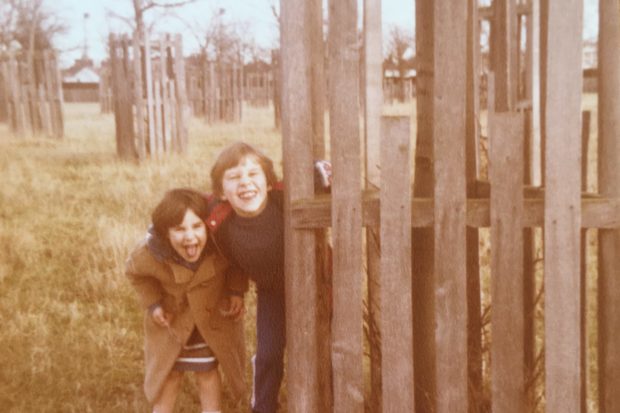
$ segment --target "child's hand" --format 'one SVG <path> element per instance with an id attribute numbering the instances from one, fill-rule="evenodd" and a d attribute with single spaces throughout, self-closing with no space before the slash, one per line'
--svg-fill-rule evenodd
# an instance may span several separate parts
<path id="1" fill-rule="evenodd" d="M 161 306 L 157 306 L 152 312 L 151 315 L 154 322 L 159 326 L 169 328 L 170 326 L 170 320 L 171 318 L 169 314 L 166 314 Z"/>
<path id="2" fill-rule="evenodd" d="M 221 313 L 225 316 L 231 318 L 236 321 L 241 319 L 245 312 L 244 301 L 242 297 L 235 295 L 231 295 L 229 298 L 229 305 L 228 310 L 222 310 Z"/>

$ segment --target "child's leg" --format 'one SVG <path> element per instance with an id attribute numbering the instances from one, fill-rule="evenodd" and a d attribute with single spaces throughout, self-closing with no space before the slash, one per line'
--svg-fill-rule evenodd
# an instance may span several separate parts
<path id="1" fill-rule="evenodd" d="M 175 403 L 179 392 L 182 381 L 183 373 L 179 371 L 172 370 L 169 374 L 164 383 L 161 391 L 153 407 L 153 413 L 173 413 Z"/>
<path id="2" fill-rule="evenodd" d="M 285 326 L 284 295 L 282 291 L 259 290 L 257 296 L 257 348 L 254 363 L 254 385 L 252 399 L 252 408 L 254 412 L 263 413 L 276 413 L 278 406 L 278 396 L 282 380 L 285 339 Z"/>
<path id="3" fill-rule="evenodd" d="M 217 368 L 211 370 L 206 372 L 195 372 L 200 397 L 202 412 L 219 412 L 221 408 L 221 382 L 219 372 Z"/>

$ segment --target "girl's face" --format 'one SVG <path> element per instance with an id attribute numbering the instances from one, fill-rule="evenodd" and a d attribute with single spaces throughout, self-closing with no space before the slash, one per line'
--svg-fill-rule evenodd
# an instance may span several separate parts
<path id="1" fill-rule="evenodd" d="M 199 258 L 206 244 L 207 234 L 206 227 L 202 219 L 196 215 L 192 209 L 187 209 L 182 222 L 168 229 L 168 235 L 170 243 L 175 251 L 184 259 L 189 262 L 196 262 Z"/>
<path id="2" fill-rule="evenodd" d="M 228 200 L 237 214 L 244 217 L 253 217 L 259 215 L 264 209 L 267 203 L 267 199 L 268 191 L 272 188 L 268 185 L 264 171 L 254 156 L 249 155 L 242 158 L 236 166 L 225 170 L 222 179 L 223 199 Z"/>

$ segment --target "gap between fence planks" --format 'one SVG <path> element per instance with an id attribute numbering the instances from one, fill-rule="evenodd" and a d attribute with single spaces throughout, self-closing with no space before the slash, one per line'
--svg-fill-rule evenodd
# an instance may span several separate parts
<path id="1" fill-rule="evenodd" d="M 383 104 L 383 69 L 381 11 L 381 1 L 375 0 L 364 0 L 364 72 L 364 100 L 365 172 L 365 189 L 375 189 L 380 187 L 381 115 Z M 366 227 L 366 248 L 368 312 L 368 323 L 370 370 L 370 385 L 374 390 L 370 395 L 367 404 L 371 411 L 381 411 L 382 401 L 381 337 L 380 316 L 380 293 L 381 289 L 380 262 L 381 246 L 380 242 L 379 227 Z"/>
<path id="2" fill-rule="evenodd" d="M 620 69 L 620 3 L 616 0 L 604 0 L 600 2 L 599 54 L 598 58 L 599 70 L 598 103 L 599 122 L 598 133 L 598 158 L 599 164 L 598 177 L 599 191 L 603 196 L 614 197 L 620 196 L 620 166 L 618 161 L 620 157 Z M 601 413 L 620 412 L 620 374 L 620 353 L 618 349 L 620 345 L 620 265 L 620 230 L 607 230 L 599 231 L 599 269 L 598 292 L 599 316 L 598 320 L 599 332 L 598 364 L 599 372 L 599 406 Z"/>

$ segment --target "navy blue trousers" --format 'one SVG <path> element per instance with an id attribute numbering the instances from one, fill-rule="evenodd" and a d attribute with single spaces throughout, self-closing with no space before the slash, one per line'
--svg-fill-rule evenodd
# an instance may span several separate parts
<path id="1" fill-rule="evenodd" d="M 257 294 L 257 348 L 254 360 L 254 385 L 252 401 L 252 411 L 260 413 L 275 413 L 278 407 L 278 396 L 281 385 L 283 374 L 285 339 L 285 298 L 283 289 L 270 290 L 266 289 L 258 289 Z"/>

